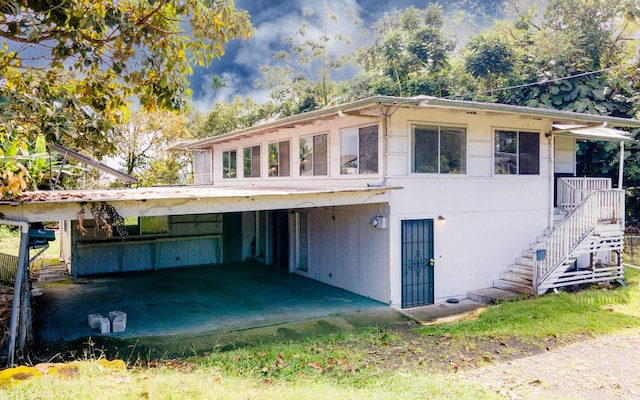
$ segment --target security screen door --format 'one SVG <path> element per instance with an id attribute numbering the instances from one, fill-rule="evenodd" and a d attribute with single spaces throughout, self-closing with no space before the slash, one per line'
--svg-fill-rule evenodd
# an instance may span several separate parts
<path id="1" fill-rule="evenodd" d="M 434 303 L 434 250 L 433 233 L 434 219 L 421 219 L 419 220 L 403 220 L 401 225 L 402 233 L 401 244 L 402 260 L 402 308 L 415 307 Z"/>

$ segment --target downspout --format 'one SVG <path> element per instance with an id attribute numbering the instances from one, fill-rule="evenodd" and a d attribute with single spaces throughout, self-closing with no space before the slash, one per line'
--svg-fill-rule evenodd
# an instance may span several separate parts
<path id="1" fill-rule="evenodd" d="M 14 367 L 15 350 L 16 338 L 17 334 L 18 316 L 20 306 L 21 288 L 27 266 L 28 258 L 29 224 L 23 221 L 16 221 L 0 219 L 0 224 L 12 225 L 20 227 L 21 231 L 21 237 L 18 264 L 15 279 L 13 300 L 10 324 L 10 336 L 8 360 L 8 368 Z"/>
<path id="2" fill-rule="evenodd" d="M 387 144 L 388 138 L 388 130 L 389 120 L 388 107 L 385 111 L 382 122 L 383 140 L 382 147 L 383 145 L 382 152 L 383 156 L 382 163 L 382 186 L 386 185 L 387 178 L 388 164 Z"/>

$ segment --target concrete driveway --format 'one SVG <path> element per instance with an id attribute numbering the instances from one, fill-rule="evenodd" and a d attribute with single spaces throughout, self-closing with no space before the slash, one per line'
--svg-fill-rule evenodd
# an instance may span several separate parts
<path id="1" fill-rule="evenodd" d="M 90 328 L 87 322 L 88 315 L 96 313 L 107 316 L 110 311 L 124 311 L 127 315 L 126 332 L 108 335 L 123 338 L 174 335 L 205 332 L 215 330 L 237 330 L 305 320 L 340 313 L 388 309 L 387 305 L 310 279 L 256 263 L 229 264 L 103 276 L 83 280 L 81 284 L 56 283 L 43 286 L 43 295 L 36 298 L 34 320 L 35 334 L 42 342 L 63 342 L 86 337 L 99 335 L 99 331 Z"/>

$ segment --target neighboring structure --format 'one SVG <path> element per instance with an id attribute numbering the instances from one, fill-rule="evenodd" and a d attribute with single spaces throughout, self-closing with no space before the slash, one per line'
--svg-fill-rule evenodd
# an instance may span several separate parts
<path id="1" fill-rule="evenodd" d="M 0 207 L 6 217 L 28 221 L 62 219 L 66 240 L 64 252 L 74 276 L 256 259 L 397 307 L 412 307 L 465 296 L 468 290 L 494 286 L 531 293 L 544 293 L 548 288 L 623 277 L 619 254 L 623 247 L 624 214 L 624 190 L 599 177 L 575 177 L 576 140 L 605 140 L 623 143 L 629 136 L 613 127 L 640 127 L 640 121 L 559 111 L 423 97 L 403 98 L 380 96 L 295 116 L 188 144 L 187 148 L 194 152 L 195 183 L 199 186 L 86 192 L 79 198 L 72 192 L 58 192 Z M 132 235 L 110 239 L 77 234 L 77 212 L 105 202 L 126 218 Z M 92 215 L 87 211 L 84 227 L 91 231 Z"/>

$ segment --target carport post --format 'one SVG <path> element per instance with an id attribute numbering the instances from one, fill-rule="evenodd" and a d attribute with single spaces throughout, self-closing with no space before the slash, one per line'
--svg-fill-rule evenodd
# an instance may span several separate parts
<path id="1" fill-rule="evenodd" d="M 6 220 L 0 219 L 0 224 L 3 224 L 21 227 L 21 237 L 17 268 L 16 272 L 13 299 L 12 310 L 10 325 L 10 338 L 8 358 L 8 368 L 14 367 L 15 349 L 17 328 L 20 303 L 22 281 L 24 277 L 28 261 L 29 224 L 27 222 Z"/>

